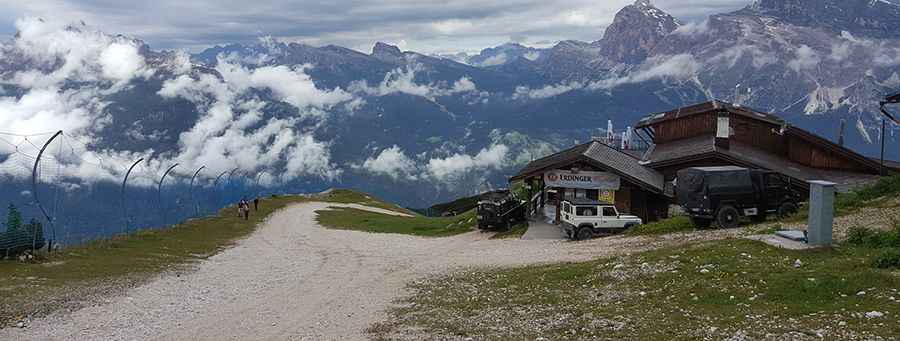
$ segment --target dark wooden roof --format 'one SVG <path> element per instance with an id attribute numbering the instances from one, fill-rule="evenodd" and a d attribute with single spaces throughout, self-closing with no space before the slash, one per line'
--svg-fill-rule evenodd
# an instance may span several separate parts
<path id="1" fill-rule="evenodd" d="M 733 114 L 767 122 L 777 125 L 787 124 L 785 121 L 774 115 L 762 112 L 756 111 L 752 109 L 717 100 L 713 100 L 664 112 L 651 114 L 641 119 L 638 123 L 635 129 L 647 128 L 655 124 L 700 114 L 704 114 L 713 111 L 723 110 Z"/>
<path id="2" fill-rule="evenodd" d="M 784 127 L 784 133 L 796 137 L 860 163 L 875 171 L 880 170 L 880 165 L 868 158 L 852 150 L 800 128 L 791 125 L 777 116 L 748 108 L 717 100 L 706 102 L 669 111 L 650 115 L 642 119 L 634 129 L 645 129 L 659 123 L 678 119 L 689 116 L 725 110 L 730 114 L 742 116 L 774 125 Z M 689 153 L 692 148 L 695 153 L 704 152 L 710 152 L 709 147 L 698 145 L 680 145 L 675 153 Z M 710 135 L 708 143 L 713 143 L 713 137 Z M 654 148 L 659 149 L 663 144 Z M 669 144 L 674 142 L 666 142 Z"/>
<path id="3" fill-rule="evenodd" d="M 656 193 L 664 193 L 665 182 L 662 174 L 641 164 L 640 160 L 636 157 L 616 149 L 598 141 L 590 141 L 531 162 L 510 180 L 513 181 L 541 175 L 546 171 L 559 168 L 579 161 L 587 163 L 598 168 L 613 172 L 635 184 Z"/>

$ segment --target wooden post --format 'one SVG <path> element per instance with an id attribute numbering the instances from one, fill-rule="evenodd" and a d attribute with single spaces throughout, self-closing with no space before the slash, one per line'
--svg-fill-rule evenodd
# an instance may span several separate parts
<path id="1" fill-rule="evenodd" d="M 556 215 L 555 222 L 557 225 L 560 224 L 561 212 L 561 196 L 560 189 L 559 187 L 555 187 L 557 195 L 556 196 Z"/>

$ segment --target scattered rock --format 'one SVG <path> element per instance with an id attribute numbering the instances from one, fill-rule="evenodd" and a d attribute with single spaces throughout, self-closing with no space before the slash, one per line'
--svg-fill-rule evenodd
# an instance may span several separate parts
<path id="1" fill-rule="evenodd" d="M 620 269 L 624 268 L 626 266 L 623 264 L 618 264 L 614 266 L 613 269 L 617 270 Z"/>
<path id="2" fill-rule="evenodd" d="M 803 266 L 803 262 L 799 259 L 796 259 L 793 265 L 795 269 L 796 268 L 799 268 Z"/>
<path id="3" fill-rule="evenodd" d="M 705 274 L 710 272 L 710 270 L 705 268 L 702 269 L 698 272 Z"/>
<path id="4" fill-rule="evenodd" d="M 872 312 L 867 312 L 865 313 L 865 317 L 871 319 L 875 318 L 879 318 L 884 317 L 884 313 L 877 311 L 870 311 Z"/>
<path id="5" fill-rule="evenodd" d="M 20 321 L 16 325 L 17 328 L 23 328 L 25 327 L 25 323 Z"/>
<path id="6" fill-rule="evenodd" d="M 862 296 L 866 295 L 866 291 L 860 291 L 855 294 L 858 296 Z"/>

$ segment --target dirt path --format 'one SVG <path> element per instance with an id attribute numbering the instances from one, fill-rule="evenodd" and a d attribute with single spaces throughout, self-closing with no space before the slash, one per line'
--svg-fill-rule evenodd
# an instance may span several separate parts
<path id="1" fill-rule="evenodd" d="M 0 330 L 0 340 L 365 340 L 364 329 L 384 318 L 384 311 L 393 300 L 403 295 L 405 284 L 414 279 L 463 267 L 482 266 L 506 266 L 586 260 L 604 256 L 628 253 L 703 239 L 727 238 L 738 232 L 711 231 L 660 238 L 616 237 L 576 243 L 545 240 L 488 240 L 489 234 L 474 232 L 447 238 L 431 238 L 325 229 L 316 224 L 314 211 L 331 206 L 353 207 L 377 211 L 382 210 L 354 205 L 308 203 L 295 205 L 273 214 L 255 233 L 235 246 L 199 264 L 196 270 L 180 274 L 167 274 L 100 305 L 32 321 L 23 329 L 11 328 Z"/>

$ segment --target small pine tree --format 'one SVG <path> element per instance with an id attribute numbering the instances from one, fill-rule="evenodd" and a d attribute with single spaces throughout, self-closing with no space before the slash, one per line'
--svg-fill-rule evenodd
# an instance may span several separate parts
<path id="1" fill-rule="evenodd" d="M 16 206 L 13 204 L 9 204 L 8 209 L 8 213 L 6 226 L 8 232 L 16 231 L 20 229 L 22 225 L 22 217 Z"/>

